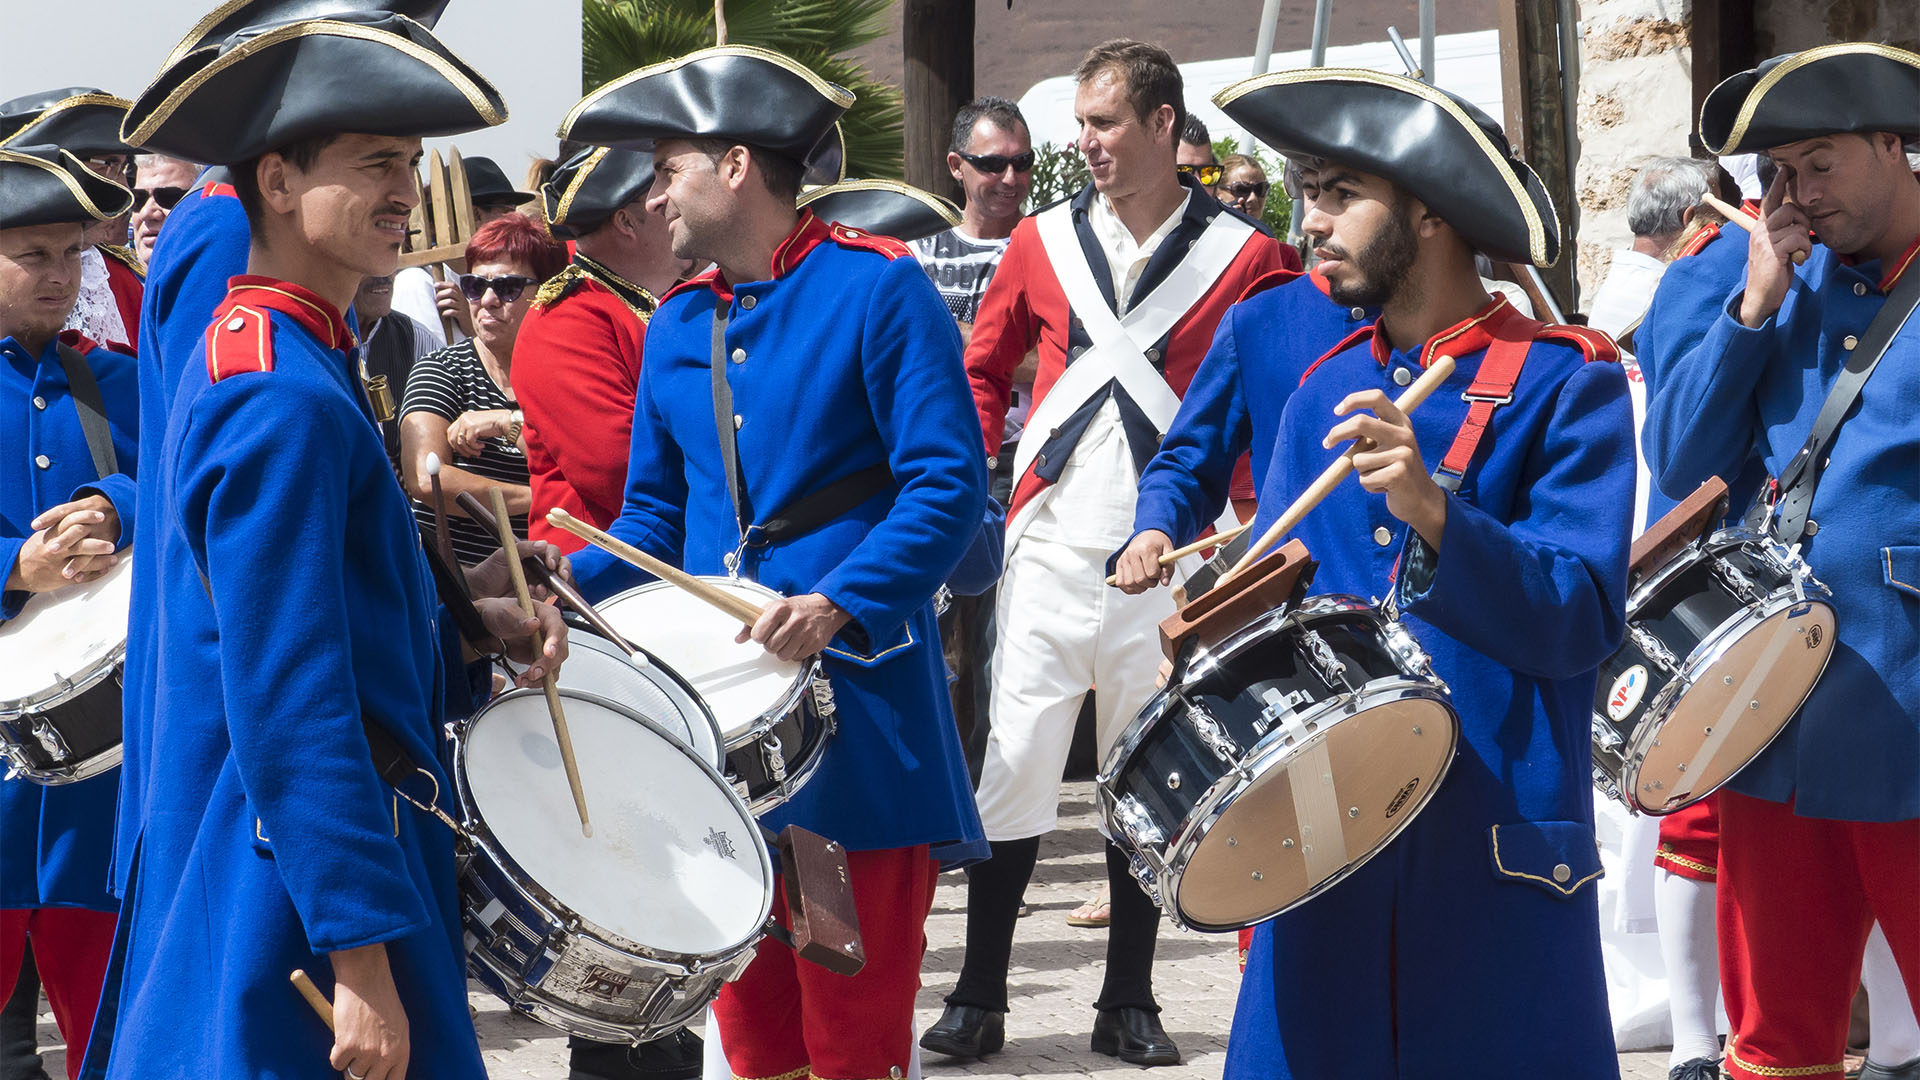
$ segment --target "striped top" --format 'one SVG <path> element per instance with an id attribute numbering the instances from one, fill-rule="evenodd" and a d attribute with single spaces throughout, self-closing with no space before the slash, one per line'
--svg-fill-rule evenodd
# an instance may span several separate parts
<path id="1" fill-rule="evenodd" d="M 400 418 L 422 410 L 443 417 L 450 423 L 463 413 L 518 407 L 487 373 L 472 340 L 466 340 L 419 358 L 409 374 Z M 502 484 L 529 485 L 529 469 L 521 447 L 502 438 L 488 439 L 479 457 L 458 456 L 446 463 Z M 452 514 L 451 540 L 457 560 L 465 566 L 482 561 L 499 547 L 496 537 L 469 518 Z M 417 522 L 424 531 L 437 528 L 435 513 L 429 503 L 416 499 L 412 501 Z M 516 536 L 526 537 L 528 522 L 523 514 L 511 518 Z"/>

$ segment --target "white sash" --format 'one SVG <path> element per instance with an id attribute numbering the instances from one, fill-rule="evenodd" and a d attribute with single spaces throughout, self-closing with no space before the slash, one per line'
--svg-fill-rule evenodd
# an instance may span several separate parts
<path id="1" fill-rule="evenodd" d="M 1167 277 L 1123 316 L 1116 316 L 1097 284 L 1073 226 L 1071 203 L 1064 203 L 1037 216 L 1036 229 L 1072 314 L 1080 319 L 1092 346 L 1071 362 L 1029 415 L 1014 463 L 1015 483 L 1024 478 L 1049 434 L 1112 380 L 1117 380 L 1160 433 L 1164 433 L 1178 412 L 1181 400 L 1146 357 L 1144 350 L 1161 339 L 1210 292 L 1254 232 L 1252 225 L 1224 211 L 1214 217 Z M 1050 490 L 1031 499 L 1009 523 L 1005 549 L 1009 555 L 1031 517 L 1046 500 Z M 1230 505 L 1222 515 L 1223 528 L 1237 523 Z"/>

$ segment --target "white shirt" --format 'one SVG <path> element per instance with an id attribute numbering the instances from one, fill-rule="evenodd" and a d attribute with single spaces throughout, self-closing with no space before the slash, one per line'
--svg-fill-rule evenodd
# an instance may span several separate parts
<path id="1" fill-rule="evenodd" d="M 454 326 L 455 341 L 447 341 L 443 322 L 439 313 L 435 283 L 427 270 L 422 267 L 407 267 L 397 272 L 393 283 L 391 305 L 393 311 L 405 314 L 414 320 L 418 330 L 425 332 L 427 342 L 434 346 L 428 351 L 435 351 L 465 339 L 466 335 Z"/>
<path id="2" fill-rule="evenodd" d="M 1138 478 L 1115 399 L 1107 397 L 1075 445 L 1047 503 L 1038 510 L 1026 534 L 1073 546 L 1111 552 L 1132 535 Z M 1104 195 L 1096 193 L 1088 212 L 1088 224 L 1107 259 L 1116 294 L 1117 312 L 1125 314 L 1135 289 L 1154 253 L 1181 221 L 1190 203 L 1184 198 L 1154 231 L 1138 243 Z M 1032 438 L 1046 438 L 1045 433 L 1035 433 Z"/>
<path id="3" fill-rule="evenodd" d="M 1616 338 L 1644 315 L 1667 265 L 1656 257 L 1629 249 L 1615 250 L 1607 275 L 1596 291 L 1589 310 L 1589 326 Z"/>

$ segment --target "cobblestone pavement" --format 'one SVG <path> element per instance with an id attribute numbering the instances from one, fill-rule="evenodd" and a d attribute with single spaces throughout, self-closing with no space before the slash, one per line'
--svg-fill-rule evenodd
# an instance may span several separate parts
<path id="1" fill-rule="evenodd" d="M 1092 1053 L 1087 1045 L 1104 962 L 1105 932 L 1066 926 L 1064 915 L 1096 892 L 1104 875 L 1090 783 L 1066 784 L 1060 830 L 1042 842 L 1041 860 L 1026 896 L 1031 914 L 1017 926 L 1006 1049 L 983 1062 L 929 1056 L 923 1069 L 928 1080 L 944 1077 L 1041 1077 L 1069 1080 L 1139 1076 L 1144 1071 Z M 1234 937 L 1187 933 L 1163 923 L 1154 978 L 1165 1025 L 1182 1049 L 1186 1064 L 1152 1071 L 1152 1080 L 1213 1080 L 1222 1074 L 1225 1042 L 1238 983 Z M 476 990 L 471 998 L 479 1013 L 478 1031 L 492 1080 L 567 1080 L 566 1038 L 512 1012 L 494 997 Z M 928 926 L 929 948 L 917 1017 L 923 1029 L 940 1015 L 942 995 L 951 988 L 963 955 L 965 879 L 955 874 L 943 876 Z M 1622 1080 L 1666 1080 L 1665 1052 L 1621 1055 Z M 64 1075 L 63 1055 L 56 1050 L 46 1058 L 49 1075 Z M 59 1042 L 49 1016 L 43 1014 L 42 1045 Z"/>

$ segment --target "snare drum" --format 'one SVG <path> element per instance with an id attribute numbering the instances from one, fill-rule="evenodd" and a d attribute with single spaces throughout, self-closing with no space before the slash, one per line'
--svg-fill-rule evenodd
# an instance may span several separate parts
<path id="1" fill-rule="evenodd" d="M 1141 712 L 1109 754 L 1097 782 L 1108 833 L 1130 851 L 1135 876 L 1172 919 L 1191 930 L 1222 931 L 1253 925 L 1305 902 L 1337 883 L 1386 846 L 1425 806 L 1452 763 L 1459 727 L 1445 684 L 1432 674 L 1426 654 L 1403 627 L 1356 597 L 1322 595 L 1264 614 L 1216 645 L 1196 647 L 1182 670 Z"/>
<path id="2" fill-rule="evenodd" d="M 779 660 L 758 643 L 735 644 L 740 622 L 672 584 L 656 582 L 620 594 L 598 605 L 601 616 L 630 642 L 684 677 L 705 703 L 719 725 L 726 753 L 726 772 L 741 786 L 754 813 L 761 816 L 783 803 L 816 772 L 832 725 L 832 693 L 817 658 L 796 662 Z M 703 581 L 762 606 L 781 596 L 756 583 L 724 577 L 702 577 Z"/>
<path id="3" fill-rule="evenodd" d="M 620 704 L 655 724 L 686 745 L 715 770 L 725 768 L 718 725 L 693 688 L 672 669 L 642 653 L 637 660 L 603 637 L 577 630 L 568 636 L 569 654 L 557 677 L 560 687 L 593 694 Z"/>
<path id="4" fill-rule="evenodd" d="M 522 689 L 499 697 L 454 730 L 455 784 L 465 838 L 458 892 L 465 943 L 472 975 L 513 1008 L 570 1034 L 597 1041 L 638 1043 L 673 1030 L 700 1016 L 722 986 L 750 964 L 772 907 L 774 873 L 756 821 L 721 776 L 685 744 L 654 723 L 605 698 L 563 688 L 564 707 L 595 835 L 583 837 L 542 692 Z"/>
<path id="5" fill-rule="evenodd" d="M 1597 786 L 1635 811 L 1662 816 L 1706 797 L 1762 752 L 1795 714 L 1821 676 L 1833 647 L 1835 619 L 1830 592 L 1797 554 L 1765 534 L 1733 527 L 1693 543 L 1638 584 L 1628 596 L 1626 640 L 1600 670 L 1594 706 L 1594 777 Z"/>
<path id="6" fill-rule="evenodd" d="M 132 565 L 130 553 L 123 552 L 120 561 L 95 581 L 30 598 L 19 616 L 0 624 L 0 753 L 7 759 L 7 779 L 22 777 L 47 786 L 84 780 L 118 766 L 122 753 L 121 676 L 127 635 Z"/>

